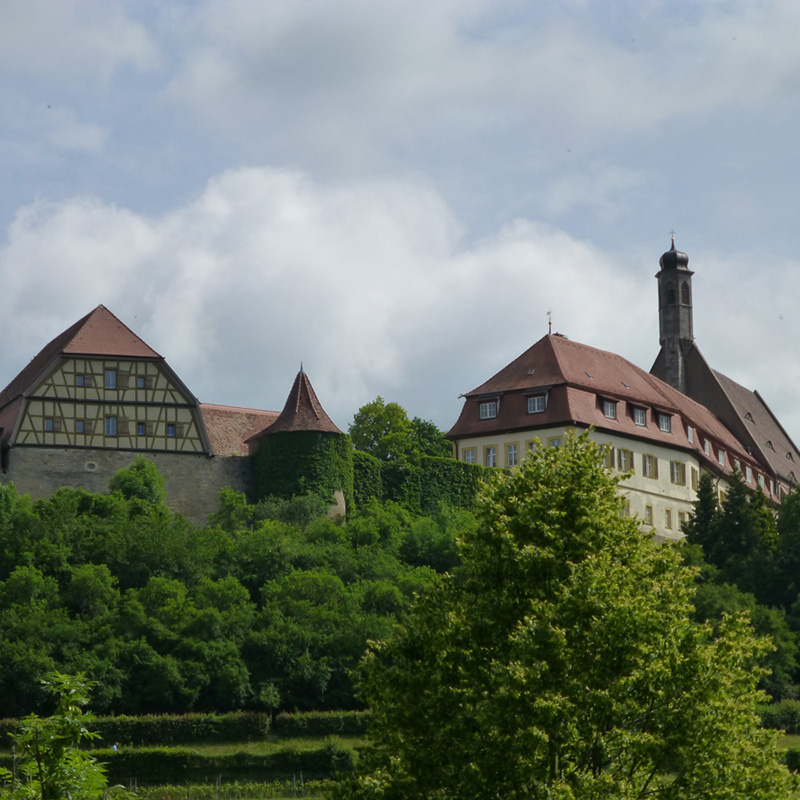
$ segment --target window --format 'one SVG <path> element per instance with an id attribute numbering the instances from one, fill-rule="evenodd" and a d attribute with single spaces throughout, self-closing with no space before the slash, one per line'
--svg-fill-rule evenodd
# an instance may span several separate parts
<path id="1" fill-rule="evenodd" d="M 142 436 L 146 435 L 146 423 L 142 422 L 137 422 L 137 435 Z"/>
<path id="2" fill-rule="evenodd" d="M 553 437 L 548 439 L 548 446 L 553 447 L 562 447 L 562 439 L 559 437 Z"/>
<path id="3" fill-rule="evenodd" d="M 698 471 L 695 467 L 691 467 L 691 479 L 692 489 L 696 492 L 698 488 Z"/>
<path id="4" fill-rule="evenodd" d="M 763 475 L 759 473 L 758 478 L 758 482 L 759 488 L 763 491 L 765 487 L 765 480 Z"/>
<path id="5" fill-rule="evenodd" d="M 678 528 L 682 531 L 685 524 L 687 520 L 686 512 L 680 511 L 678 513 Z"/>
<path id="6" fill-rule="evenodd" d="M 675 461 L 670 461 L 670 473 L 671 483 L 677 485 L 685 485 L 686 480 L 685 469 L 685 465 L 683 462 Z"/>
<path id="7" fill-rule="evenodd" d="M 117 436 L 117 418 L 112 416 L 105 417 L 105 436 Z"/>
<path id="8" fill-rule="evenodd" d="M 610 446 L 606 446 L 604 452 L 604 463 L 605 467 L 609 469 L 613 469 L 615 465 L 615 453 L 614 448 Z"/>
<path id="9" fill-rule="evenodd" d="M 104 371 L 104 385 L 105 389 L 117 389 L 117 373 L 115 369 L 110 369 Z"/>
<path id="10" fill-rule="evenodd" d="M 176 433 L 176 427 L 174 423 L 168 423 L 166 426 L 166 433 L 167 437 L 175 437 Z"/>
<path id="11" fill-rule="evenodd" d="M 617 451 L 617 466 L 619 471 L 626 472 L 633 470 L 633 454 L 630 450 L 619 448 Z"/>
<path id="12" fill-rule="evenodd" d="M 658 460 L 655 456 L 648 454 L 644 454 L 642 457 L 643 475 L 648 478 L 658 478 Z"/>
<path id="13" fill-rule="evenodd" d="M 535 450 L 537 446 L 537 441 L 535 440 L 528 440 L 526 443 L 526 448 L 528 452 L 529 453 Z"/>
<path id="14" fill-rule="evenodd" d="M 75 432 L 79 434 L 85 433 L 85 424 L 84 420 L 75 420 Z"/>
<path id="15" fill-rule="evenodd" d="M 735 471 L 740 472 L 741 472 L 741 463 L 738 459 L 734 459 L 734 467 Z"/>
<path id="16" fill-rule="evenodd" d="M 136 388 L 138 389 L 142 389 L 146 388 L 146 378 L 143 376 L 137 376 L 136 381 Z"/>
<path id="17" fill-rule="evenodd" d="M 752 483 L 753 481 L 753 477 L 752 468 L 748 465 L 747 464 L 745 474 L 746 472 L 746 482 L 748 483 Z"/>
<path id="18" fill-rule="evenodd" d="M 680 286 L 681 300 L 682 305 L 690 305 L 690 298 L 689 287 L 688 282 L 681 282 Z"/>
<path id="19" fill-rule="evenodd" d="M 603 400 L 602 403 L 603 413 L 606 418 L 612 419 L 616 419 L 616 402 L 608 400 Z"/>
<path id="20" fill-rule="evenodd" d="M 652 525 L 653 523 L 653 507 L 650 505 L 645 505 L 645 524 Z"/>
<path id="21" fill-rule="evenodd" d="M 486 419 L 495 418 L 497 415 L 497 400 L 485 402 L 480 403 L 480 419 Z"/>
<path id="22" fill-rule="evenodd" d="M 629 500 L 625 499 L 622 503 L 620 514 L 621 517 L 630 517 L 630 504 Z"/>
<path id="23" fill-rule="evenodd" d="M 84 374 L 75 374 L 75 385 L 78 387 L 83 387 L 86 385 L 85 378 Z"/>
<path id="24" fill-rule="evenodd" d="M 518 465 L 518 444 L 508 444 L 506 447 L 506 465 L 509 467 L 514 467 Z"/>
<path id="25" fill-rule="evenodd" d="M 718 451 L 718 461 L 721 466 L 725 466 L 725 452 L 721 447 Z"/>
<path id="26" fill-rule="evenodd" d="M 663 432 L 671 432 L 671 419 L 670 415 L 664 414 L 658 414 L 659 429 Z"/>
<path id="27" fill-rule="evenodd" d="M 54 432 L 54 420 L 51 418 L 44 418 L 44 430 L 47 432 Z"/>
<path id="28" fill-rule="evenodd" d="M 496 447 L 492 446 L 484 447 L 484 462 L 485 466 L 490 467 L 496 467 L 497 465 Z"/>
<path id="29" fill-rule="evenodd" d="M 694 443 L 694 428 L 691 426 L 687 426 L 687 436 L 688 440 L 690 443 Z"/>
<path id="30" fill-rule="evenodd" d="M 773 479 L 770 479 L 769 484 L 769 490 L 771 495 L 775 495 L 774 487 L 774 483 Z"/>
<path id="31" fill-rule="evenodd" d="M 646 427 L 646 413 L 645 409 L 636 407 L 633 410 L 633 416 L 634 422 L 637 426 Z"/>
<path id="32" fill-rule="evenodd" d="M 546 409 L 546 395 L 542 394 L 528 397 L 527 400 L 527 410 L 529 414 L 538 413 L 543 413 Z"/>
<path id="33" fill-rule="evenodd" d="M 672 513 L 671 509 L 665 509 L 665 528 L 671 531 L 672 527 Z"/>

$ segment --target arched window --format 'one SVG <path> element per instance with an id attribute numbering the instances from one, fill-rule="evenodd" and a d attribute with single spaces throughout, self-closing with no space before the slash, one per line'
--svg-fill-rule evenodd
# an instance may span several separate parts
<path id="1" fill-rule="evenodd" d="M 681 303 L 685 305 L 690 305 L 690 297 L 688 281 L 681 283 Z"/>

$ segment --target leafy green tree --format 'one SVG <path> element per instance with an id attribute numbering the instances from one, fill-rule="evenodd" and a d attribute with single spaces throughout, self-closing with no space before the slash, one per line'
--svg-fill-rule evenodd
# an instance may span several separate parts
<path id="1" fill-rule="evenodd" d="M 0 767 L 0 777 L 12 781 L 11 797 L 15 800 L 57 800 L 72 798 L 83 800 L 105 797 L 107 782 L 103 768 L 90 754 L 80 749 L 81 743 L 97 738 L 97 734 L 88 729 L 92 716 L 86 709 L 89 686 L 80 675 L 74 677 L 55 672 L 44 683 L 57 698 L 57 706 L 52 716 L 45 719 L 32 714 L 21 721 L 15 738 L 16 752 L 19 759 L 16 776 Z"/>
<path id="2" fill-rule="evenodd" d="M 410 423 L 411 446 L 413 451 L 421 455 L 441 457 L 448 457 L 452 455 L 453 449 L 451 443 L 444 434 L 433 422 L 424 420 L 415 416 Z"/>
<path id="3" fill-rule="evenodd" d="M 164 479 L 153 462 L 144 456 L 139 455 L 128 467 L 119 470 L 110 480 L 110 489 L 123 495 L 128 500 L 137 499 L 153 505 L 158 505 L 166 503 L 166 492 Z"/>
<path id="4" fill-rule="evenodd" d="M 374 746 L 362 774 L 340 785 L 338 798 L 475 798 L 658 798 L 666 800 L 736 797 L 784 799 L 789 795 L 790 776 L 778 757 L 775 734 L 760 729 L 755 707 L 761 696 L 756 687 L 761 670 L 753 666 L 769 645 L 755 637 L 744 615 L 724 617 L 716 632 L 691 620 L 694 573 L 681 565 L 677 549 L 657 545 L 642 535 L 634 521 L 623 516 L 615 478 L 603 469 L 600 452 L 583 437 L 567 440 L 563 448 L 541 448 L 511 476 L 498 475 L 480 503 L 479 526 L 461 539 L 462 568 L 452 577 L 442 578 L 420 603 L 394 638 L 373 648 L 362 665 L 361 690 L 372 711 Z"/>
<path id="5" fill-rule="evenodd" d="M 405 410 L 395 402 L 385 403 L 382 397 L 378 396 L 375 400 L 361 407 L 349 428 L 349 432 L 355 449 L 368 453 L 382 461 L 391 461 L 402 460 L 408 457 L 412 451 L 411 424 Z"/>
<path id="6" fill-rule="evenodd" d="M 355 449 L 368 453 L 382 461 L 401 462 L 413 457 L 426 456 L 446 457 L 451 455 L 452 447 L 450 443 L 433 422 L 423 420 L 416 416 L 410 420 L 405 410 L 395 402 L 385 403 L 382 397 L 378 396 L 375 400 L 360 408 L 349 428 L 349 432 Z"/>

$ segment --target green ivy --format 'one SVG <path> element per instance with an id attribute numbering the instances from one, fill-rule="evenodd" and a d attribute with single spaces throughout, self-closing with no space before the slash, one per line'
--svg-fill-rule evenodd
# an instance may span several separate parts
<path id="1" fill-rule="evenodd" d="M 269 496 L 289 497 L 314 493 L 332 503 L 336 489 L 343 490 L 348 510 L 353 507 L 353 453 L 350 437 L 344 434 L 299 431 L 295 432 L 280 432 L 262 438 L 253 460 L 256 499 L 261 500 Z"/>

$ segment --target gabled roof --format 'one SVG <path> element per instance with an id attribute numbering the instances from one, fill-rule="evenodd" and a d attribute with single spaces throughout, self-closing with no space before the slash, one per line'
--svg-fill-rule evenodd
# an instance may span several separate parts
<path id="1" fill-rule="evenodd" d="M 0 394 L 0 409 L 33 387 L 48 371 L 56 358 L 64 354 L 76 356 L 106 356 L 161 359 L 160 355 L 151 348 L 105 307 L 101 304 L 49 342 L 9 384 Z"/>
<path id="2" fill-rule="evenodd" d="M 758 392 L 750 390 L 710 367 L 696 343 L 680 343 L 686 370 L 686 391 L 688 395 L 712 411 L 738 439 L 749 454 L 772 474 L 793 484 L 800 475 L 800 452 Z M 651 372 L 656 375 L 663 375 L 665 359 L 663 347 L 653 365 Z"/>
<path id="3" fill-rule="evenodd" d="M 215 456 L 246 456 L 251 454 L 247 441 L 273 423 L 279 416 L 278 412 L 201 403 L 200 409 L 211 446 Z"/>
<path id="4" fill-rule="evenodd" d="M 598 399 L 621 400 L 631 405 L 668 414 L 676 414 L 724 448 L 731 457 L 747 460 L 749 455 L 734 434 L 707 408 L 618 355 L 570 340 L 558 334 L 545 336 L 490 379 L 465 395 L 467 400 L 457 422 L 446 436 L 455 439 L 564 425 L 589 426 L 617 435 L 648 440 L 694 452 L 701 461 L 713 463 L 703 451 L 699 435 L 690 443 L 684 426 L 673 424 L 671 432 L 663 432 L 652 419 L 645 428 L 636 425 L 633 419 L 620 408 L 614 421 L 605 417 Z M 550 394 L 545 412 L 533 415 L 527 412 L 527 396 L 546 391 Z M 483 399 L 500 398 L 496 418 L 481 420 L 476 408 Z M 728 459 L 725 465 L 729 472 L 732 459 Z"/>
<path id="5" fill-rule="evenodd" d="M 283 410 L 273 424 L 253 437 L 248 441 L 253 442 L 265 436 L 280 432 L 299 431 L 312 431 L 341 434 L 342 432 L 332 421 L 322 407 L 306 374 L 302 368 L 297 375 Z"/>
<path id="6" fill-rule="evenodd" d="M 788 479 L 790 473 L 794 473 L 794 482 L 800 474 L 800 455 L 792 441 L 757 391 L 751 391 L 719 372 L 711 370 L 742 424 L 745 434 L 740 434 L 740 438 L 751 446 L 756 456 L 770 467 L 774 474 Z"/>

